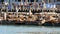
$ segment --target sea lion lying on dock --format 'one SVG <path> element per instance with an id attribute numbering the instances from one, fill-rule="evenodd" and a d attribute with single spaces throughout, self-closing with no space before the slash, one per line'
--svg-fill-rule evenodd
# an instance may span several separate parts
<path id="1" fill-rule="evenodd" d="M 44 17 L 46 18 L 42 20 L 41 23 L 42 24 L 48 23 L 48 22 L 52 24 L 58 23 L 59 21 L 57 20 L 59 19 L 52 16 L 47 16 L 49 17 Z"/>

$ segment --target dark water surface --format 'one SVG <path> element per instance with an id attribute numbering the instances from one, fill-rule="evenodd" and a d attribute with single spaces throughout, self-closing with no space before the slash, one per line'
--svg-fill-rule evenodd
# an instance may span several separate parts
<path id="1" fill-rule="evenodd" d="M 24 25 L 18 25 L 20 26 L 14 25 L 0 25 L 0 34 L 60 34 L 60 27 L 54 27 L 48 26 L 50 27 L 46 26 L 36 26 Z"/>

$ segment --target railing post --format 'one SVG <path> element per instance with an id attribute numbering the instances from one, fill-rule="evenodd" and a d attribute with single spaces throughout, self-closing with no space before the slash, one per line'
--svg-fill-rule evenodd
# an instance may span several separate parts
<path id="1" fill-rule="evenodd" d="M 4 19 L 5 21 L 7 17 L 5 16 L 7 15 L 4 11 Z"/>
<path id="2" fill-rule="evenodd" d="M 16 5 L 16 15 L 17 13 L 16 17 L 18 17 L 18 9 Z"/>
<path id="3" fill-rule="evenodd" d="M 31 9 L 31 5 L 30 7 L 29 14 L 30 17 L 32 14 Z"/>

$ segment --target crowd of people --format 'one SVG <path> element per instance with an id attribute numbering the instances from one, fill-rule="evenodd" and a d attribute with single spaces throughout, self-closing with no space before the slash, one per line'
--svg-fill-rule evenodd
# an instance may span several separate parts
<path id="1" fill-rule="evenodd" d="M 10 10 L 14 9 L 15 10 L 17 9 L 15 8 L 22 9 L 28 9 L 32 8 L 35 9 L 41 6 L 42 8 L 42 4 L 41 3 L 37 3 L 29 2 L 31 3 L 27 2 L 22 3 L 20 2 L 19 4 L 15 3 L 10 4 L 7 2 L 2 2 L 4 3 L 0 3 L 0 9 L 4 9 L 4 8 Z M 7 7 L 8 8 L 6 8 L 6 7 Z"/>

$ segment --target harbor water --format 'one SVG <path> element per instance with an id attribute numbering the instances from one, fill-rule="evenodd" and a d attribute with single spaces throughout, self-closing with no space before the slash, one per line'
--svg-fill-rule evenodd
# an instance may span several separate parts
<path id="1" fill-rule="evenodd" d="M 18 25 L 20 26 L 14 25 L 0 25 L 0 34 L 60 34 L 60 27 L 48 26 L 36 26 L 24 25 Z"/>

